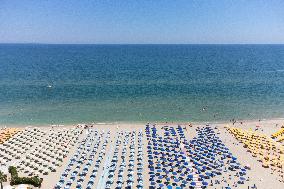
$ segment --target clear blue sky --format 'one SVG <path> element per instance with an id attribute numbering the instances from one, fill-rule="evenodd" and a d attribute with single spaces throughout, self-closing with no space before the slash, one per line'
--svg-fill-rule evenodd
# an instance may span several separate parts
<path id="1" fill-rule="evenodd" d="M 193 1 L 189 0 L 78 0 L 0 0 L 0 43 L 280 43 L 284 44 L 284 0 L 279 0 L 197 0 Z"/>

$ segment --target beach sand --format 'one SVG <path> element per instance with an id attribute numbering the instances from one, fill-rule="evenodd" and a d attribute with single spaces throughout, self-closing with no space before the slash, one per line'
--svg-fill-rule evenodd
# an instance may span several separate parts
<path id="1" fill-rule="evenodd" d="M 238 185 L 238 188 L 242 188 L 246 189 L 250 186 L 256 185 L 258 189 L 284 189 L 284 183 L 279 181 L 279 177 L 268 168 L 264 168 L 261 163 L 246 150 L 241 143 L 240 143 L 227 131 L 226 126 L 242 128 L 246 130 L 250 129 L 254 130 L 258 128 L 257 132 L 270 136 L 273 133 L 279 130 L 284 123 L 284 119 L 271 119 L 269 120 L 250 120 L 234 123 L 230 122 L 214 123 L 192 123 L 191 128 L 188 123 L 156 123 L 156 127 L 160 128 L 166 125 L 175 127 L 179 124 L 186 129 L 185 133 L 188 140 L 190 140 L 196 137 L 196 128 L 203 127 L 207 124 L 210 124 L 210 127 L 214 128 L 217 134 L 223 142 L 230 150 L 234 156 L 236 156 L 241 165 L 248 165 L 252 168 L 247 173 L 247 177 L 249 177 L 249 181 L 247 181 L 242 185 Z M 92 127 L 99 131 L 110 132 L 109 144 L 106 148 L 106 156 L 111 150 L 111 144 L 115 143 L 116 132 L 117 133 L 121 131 L 134 132 L 145 131 L 145 124 L 141 123 L 97 123 L 92 125 Z M 86 136 L 86 129 L 80 128 L 83 133 L 79 135 L 75 145 L 71 147 L 67 155 L 61 164 L 56 168 L 56 172 L 51 172 L 47 175 L 39 174 L 43 179 L 42 188 L 47 189 L 52 189 L 59 180 L 62 173 L 66 167 L 69 160 L 74 154 L 80 141 Z M 148 188 L 149 184 L 148 166 L 147 161 L 148 161 L 147 154 L 147 138 L 144 136 L 142 141 L 143 145 L 143 183 L 145 188 Z M 37 127 L 41 130 L 45 130 L 47 133 L 51 130 L 62 130 L 63 128 L 70 129 L 74 129 L 77 125 L 65 125 L 67 126 L 53 127 L 49 126 L 41 127 Z M 98 171 L 98 175 L 95 181 L 95 185 L 102 182 L 100 176 L 106 173 L 103 166 L 107 159 L 105 156 Z M 222 186 L 226 186 L 226 183 L 222 183 L 218 185 L 209 186 L 206 188 L 222 188 Z M 9 165 L 17 165 L 18 160 L 13 157 Z M 226 180 L 230 180 L 231 175 L 223 173 L 222 176 Z M 31 148 L 36 148 L 40 143 L 40 139 L 39 141 Z M 70 188 L 75 188 L 77 184 L 73 184 Z M 4 183 L 4 186 L 8 187 L 9 183 Z M 21 172 L 19 174 L 25 176 L 27 175 Z M 115 189 L 115 182 L 111 187 Z M 278 143 L 283 147 L 284 143 Z M 23 154 L 20 159 L 25 158 Z M 82 185 L 86 187 L 86 182 Z M 96 154 L 95 159 L 97 158 L 98 154 Z M 119 160 L 119 164 L 122 160 Z M 136 140 L 136 145 L 137 143 L 137 137 Z"/>

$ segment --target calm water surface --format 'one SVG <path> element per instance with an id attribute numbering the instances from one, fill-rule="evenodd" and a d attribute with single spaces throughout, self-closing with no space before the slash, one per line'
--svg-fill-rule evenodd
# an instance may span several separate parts
<path id="1" fill-rule="evenodd" d="M 284 45 L 21 45 L 1 44 L 0 49 L 0 125 L 9 124 L 38 124 L 92 122 L 135 121 L 139 122 L 156 121 L 220 121 L 234 118 L 241 119 L 252 119 L 278 117 L 284 117 Z"/>

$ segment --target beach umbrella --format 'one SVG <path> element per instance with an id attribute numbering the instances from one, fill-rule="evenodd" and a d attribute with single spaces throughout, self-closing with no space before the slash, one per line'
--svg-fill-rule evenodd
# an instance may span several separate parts
<path id="1" fill-rule="evenodd" d="M 164 184 L 160 183 L 159 186 L 161 188 L 163 188 Z"/>
<path id="2" fill-rule="evenodd" d="M 203 186 L 208 186 L 208 183 L 204 181 L 202 183 Z"/>
<path id="3" fill-rule="evenodd" d="M 190 182 L 190 186 L 196 186 L 196 182 Z"/>
<path id="4" fill-rule="evenodd" d="M 246 179 L 247 178 L 241 177 L 240 176 L 240 180 L 245 181 Z"/>
<path id="5" fill-rule="evenodd" d="M 181 182 L 185 185 L 188 183 L 186 182 L 188 181 L 184 180 Z"/>

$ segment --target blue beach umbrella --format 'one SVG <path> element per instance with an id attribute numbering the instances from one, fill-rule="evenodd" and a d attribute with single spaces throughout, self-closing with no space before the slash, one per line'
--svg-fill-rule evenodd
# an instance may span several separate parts
<path id="1" fill-rule="evenodd" d="M 192 180 L 193 176 L 194 175 L 188 175 L 187 178 L 191 178 Z"/>
<path id="2" fill-rule="evenodd" d="M 210 177 L 210 176 L 213 174 L 209 172 L 205 172 L 205 176 L 206 175 Z"/>
<path id="3" fill-rule="evenodd" d="M 246 179 L 247 178 L 241 177 L 240 176 L 240 180 L 245 181 Z"/>
<path id="4" fill-rule="evenodd" d="M 203 186 L 208 186 L 208 183 L 204 181 L 202 183 Z"/>
<path id="5" fill-rule="evenodd" d="M 246 175 L 246 172 L 241 171 L 239 174 L 242 176 Z"/>

